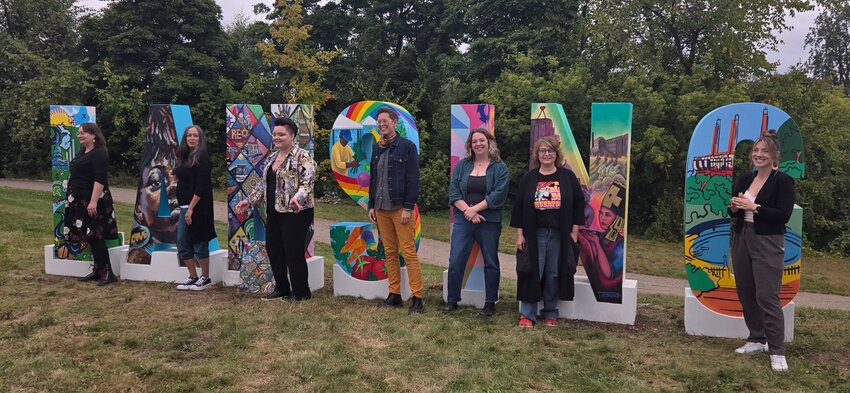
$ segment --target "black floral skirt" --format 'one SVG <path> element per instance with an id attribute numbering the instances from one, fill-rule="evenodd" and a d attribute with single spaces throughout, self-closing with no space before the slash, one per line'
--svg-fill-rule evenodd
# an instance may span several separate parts
<path id="1" fill-rule="evenodd" d="M 118 238 L 118 233 L 112 197 L 108 188 L 104 188 L 97 202 L 97 211 L 94 217 L 89 216 L 87 209 L 90 200 L 86 198 L 77 198 L 70 189 L 65 204 L 64 236 L 66 241 L 78 243 L 87 242 L 92 240 L 113 239 Z"/>

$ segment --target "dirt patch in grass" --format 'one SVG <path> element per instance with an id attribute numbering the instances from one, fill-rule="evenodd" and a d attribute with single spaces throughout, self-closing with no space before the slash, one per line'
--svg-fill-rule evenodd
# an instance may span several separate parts
<path id="1" fill-rule="evenodd" d="M 841 351 L 829 352 L 825 352 L 813 354 L 810 358 L 811 361 L 824 367 L 833 369 L 842 375 L 846 375 L 850 374 L 850 349 L 845 349 Z"/>

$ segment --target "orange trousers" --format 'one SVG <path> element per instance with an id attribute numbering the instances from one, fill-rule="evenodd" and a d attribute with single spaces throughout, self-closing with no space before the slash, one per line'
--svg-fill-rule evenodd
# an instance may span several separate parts
<path id="1" fill-rule="evenodd" d="M 395 210 L 375 210 L 377 221 L 378 230 L 385 248 L 386 262 L 389 284 L 389 293 L 401 294 L 400 279 L 399 249 L 403 255 L 408 274 L 410 288 L 413 296 L 422 298 L 423 285 L 420 265 L 415 242 L 415 217 L 411 211 L 411 217 L 407 224 L 401 224 L 402 208 Z"/>

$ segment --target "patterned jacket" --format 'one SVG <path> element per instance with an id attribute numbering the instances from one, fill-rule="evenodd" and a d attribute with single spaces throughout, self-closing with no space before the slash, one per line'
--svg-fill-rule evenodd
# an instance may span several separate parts
<path id="1" fill-rule="evenodd" d="M 296 212 L 295 207 L 288 204 L 294 196 L 303 209 L 309 209 L 314 207 L 314 201 L 313 188 L 315 181 L 316 166 L 315 162 L 307 151 L 295 145 L 276 173 L 275 210 L 280 213 L 287 213 Z M 249 193 L 248 200 L 251 205 L 256 205 L 265 202 L 267 177 L 272 165 L 280 152 L 276 151 L 267 157 L 263 167 L 262 181 Z"/>

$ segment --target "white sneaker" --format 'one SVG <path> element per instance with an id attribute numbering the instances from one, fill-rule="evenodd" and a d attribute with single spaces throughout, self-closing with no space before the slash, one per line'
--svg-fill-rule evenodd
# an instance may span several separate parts
<path id="1" fill-rule="evenodd" d="M 771 362 L 771 366 L 773 371 L 782 372 L 787 372 L 789 368 L 787 364 L 786 359 L 784 355 L 770 355 Z"/>
<path id="2" fill-rule="evenodd" d="M 176 286 L 177 291 L 178 290 L 190 290 L 192 286 L 196 285 L 194 284 L 200 279 L 196 278 L 189 277 L 181 283 Z"/>
<path id="3" fill-rule="evenodd" d="M 204 276 L 201 276 L 189 289 L 193 291 L 202 291 L 212 286 L 212 284 L 211 279 L 208 278 Z"/>
<path id="4" fill-rule="evenodd" d="M 769 349 L 767 343 L 748 342 L 735 350 L 735 353 L 742 354 L 746 354 L 760 352 L 765 352 Z"/>

